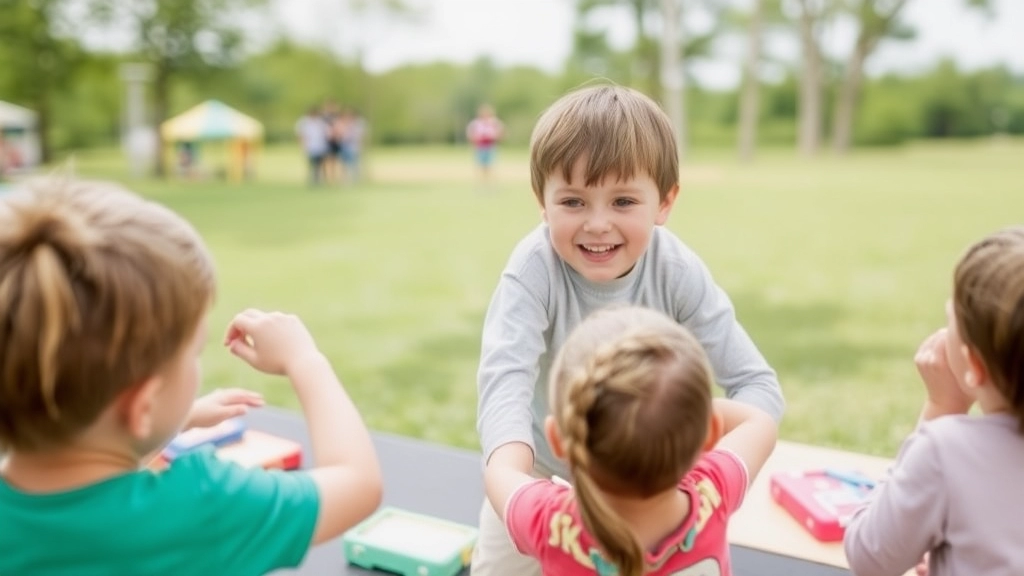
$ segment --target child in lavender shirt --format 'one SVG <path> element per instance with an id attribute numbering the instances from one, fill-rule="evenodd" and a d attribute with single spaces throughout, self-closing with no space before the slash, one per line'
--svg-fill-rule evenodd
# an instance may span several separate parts
<path id="1" fill-rule="evenodd" d="M 856 576 L 902 575 L 927 555 L 927 573 L 931 576 L 961 575 L 1016 576 L 1024 575 L 1024 524 L 1019 515 L 1024 506 L 1024 348 L 1024 226 L 998 231 L 970 247 L 955 269 L 952 299 L 946 305 L 948 325 L 924 341 L 914 359 L 929 394 L 917 430 L 905 441 L 888 480 L 874 491 L 871 501 L 855 515 L 846 532 L 845 547 L 851 569 Z M 973 403 L 979 405 L 981 416 L 966 415 Z"/>

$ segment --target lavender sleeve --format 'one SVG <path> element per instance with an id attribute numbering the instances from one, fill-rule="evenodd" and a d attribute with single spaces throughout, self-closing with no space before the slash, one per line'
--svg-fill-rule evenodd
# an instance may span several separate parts
<path id="1" fill-rule="evenodd" d="M 948 495 L 936 439 L 925 425 L 905 441 L 887 480 L 874 490 L 868 503 L 856 512 L 846 530 L 844 541 L 845 551 L 851 571 L 855 576 L 898 576 L 913 568 L 928 551 L 939 546 L 943 541 L 944 522 L 949 506 Z"/>

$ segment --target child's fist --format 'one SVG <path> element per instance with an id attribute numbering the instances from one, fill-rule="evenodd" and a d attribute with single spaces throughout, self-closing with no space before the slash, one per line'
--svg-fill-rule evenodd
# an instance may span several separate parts
<path id="1" fill-rule="evenodd" d="M 231 352 L 245 361 L 258 370 L 271 374 L 286 375 L 310 357 L 320 354 L 311 335 L 297 316 L 278 312 L 266 312 L 250 309 L 237 314 L 229 325 L 224 342 Z"/>
<path id="2" fill-rule="evenodd" d="M 928 395 L 929 402 L 944 413 L 966 413 L 973 402 L 972 398 L 965 392 L 958 379 L 949 366 L 947 355 L 947 328 L 942 328 L 931 335 L 923 341 L 914 357 L 915 365 L 924 382 Z"/>

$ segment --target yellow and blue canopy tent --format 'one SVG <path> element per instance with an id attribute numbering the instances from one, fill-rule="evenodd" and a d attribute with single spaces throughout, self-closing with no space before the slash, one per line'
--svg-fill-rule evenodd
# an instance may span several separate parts
<path id="1" fill-rule="evenodd" d="M 203 141 L 219 141 L 227 143 L 230 152 L 227 170 L 229 178 L 234 181 L 239 181 L 244 177 L 250 153 L 263 139 L 264 131 L 263 125 L 259 121 L 236 110 L 217 100 L 208 100 L 164 122 L 160 127 L 161 136 L 165 142 L 195 143 Z"/>

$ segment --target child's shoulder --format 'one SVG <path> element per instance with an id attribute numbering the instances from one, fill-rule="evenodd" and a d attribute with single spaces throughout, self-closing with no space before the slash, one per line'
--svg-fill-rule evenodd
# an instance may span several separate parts
<path id="1" fill-rule="evenodd" d="M 541 271 L 547 271 L 553 268 L 556 264 L 560 264 L 561 260 L 555 251 L 550 239 L 549 228 L 544 224 L 540 224 L 520 239 L 513 249 L 507 261 L 505 272 L 515 275 L 527 275 Z"/>
<path id="2" fill-rule="evenodd" d="M 747 481 L 748 475 L 746 464 L 737 454 L 727 449 L 716 448 L 701 455 L 693 467 L 682 480 L 681 485 L 689 481 L 697 481 L 706 478 L 718 484 L 736 480 Z"/>
<path id="3" fill-rule="evenodd" d="M 701 260 L 698 254 L 676 234 L 664 226 L 656 226 L 653 230 L 648 251 L 648 257 L 652 260 L 659 263 L 674 263 L 691 264 Z"/>
<path id="4" fill-rule="evenodd" d="M 1016 418 L 1009 414 L 969 415 L 950 415 L 923 422 L 911 437 L 919 443 L 926 443 L 944 451 L 954 448 L 970 451 L 981 445 L 997 441 L 1004 442 L 1015 447 L 1024 447 L 1024 436 L 1019 433 Z"/>
<path id="5" fill-rule="evenodd" d="M 214 499 L 218 493 L 229 494 L 237 492 L 240 486 L 247 484 L 249 478 L 257 472 L 220 460 L 212 448 L 202 448 L 178 457 L 166 468 L 157 472 L 144 471 L 139 473 L 151 477 L 152 486 L 158 489 L 167 498 L 185 500 L 193 498 Z"/>

